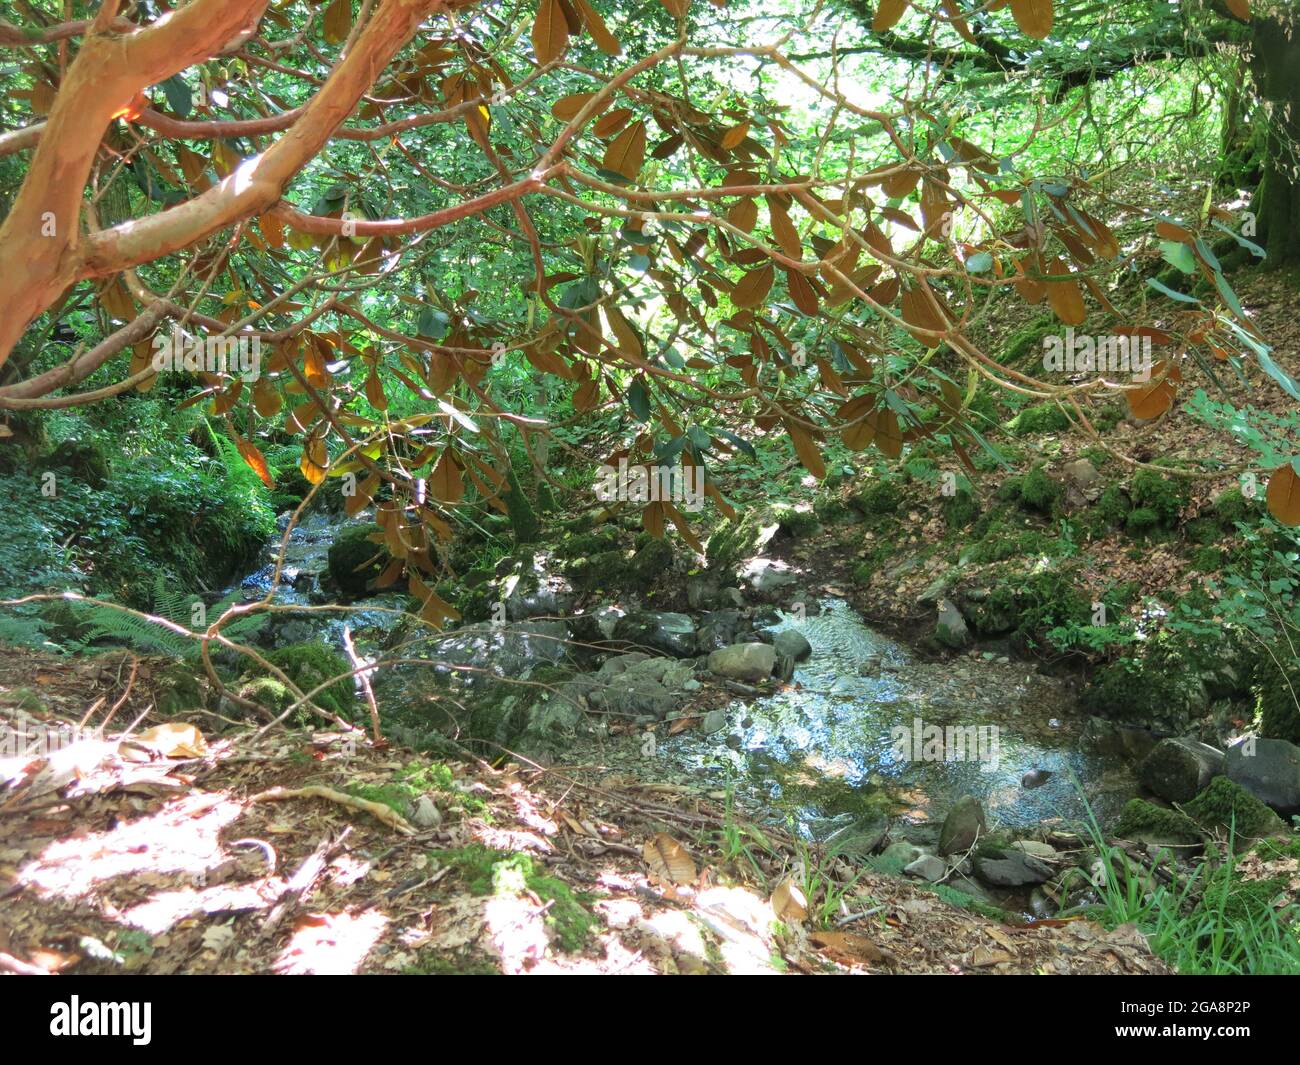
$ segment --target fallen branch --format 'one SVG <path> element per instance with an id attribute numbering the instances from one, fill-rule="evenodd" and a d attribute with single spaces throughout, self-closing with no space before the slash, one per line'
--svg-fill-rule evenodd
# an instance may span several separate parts
<path id="1" fill-rule="evenodd" d="M 345 806 L 367 812 L 383 823 L 406 835 L 415 835 L 415 829 L 389 806 L 357 797 L 328 787 L 315 785 L 294 789 L 276 787 L 252 796 L 248 801 L 252 803 L 267 801 L 279 801 L 297 798 L 320 798 Z"/>

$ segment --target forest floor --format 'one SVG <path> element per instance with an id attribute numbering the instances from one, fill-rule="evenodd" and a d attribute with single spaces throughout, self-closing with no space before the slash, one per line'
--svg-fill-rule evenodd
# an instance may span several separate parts
<path id="1" fill-rule="evenodd" d="M 238 729 L 205 739 L 201 717 L 186 725 L 152 719 L 154 661 L 118 653 L 73 659 L 8 648 L 0 658 L 0 724 L 66 739 L 79 727 L 91 730 L 53 752 L 0 752 L 0 972 L 188 973 L 517 972 L 666 973 L 1156 973 L 1168 971 L 1132 925 L 1108 931 L 1086 918 L 1009 923 L 956 907 L 917 883 L 851 864 L 766 826 L 759 830 L 718 791 L 634 778 L 621 766 L 487 764 L 469 755 L 450 762 L 334 733 Z M 853 587 L 848 573 L 861 551 L 827 549 L 853 535 L 833 528 L 786 546 L 791 559 L 824 591 L 845 593 L 868 617 L 905 630 L 934 568 L 923 565 Z M 1136 551 L 1117 535 L 1088 543 L 1082 555 L 1100 583 L 1136 579 L 1150 593 L 1186 587 L 1188 563 L 1166 544 Z M 1241 294 L 1286 369 L 1300 368 L 1293 281 L 1262 274 L 1242 280 Z M 1107 443 L 1146 460 L 1203 457 L 1211 434 L 1191 418 L 1165 418 L 1141 426 L 1120 421 Z M 937 500 L 919 498 L 909 539 L 892 546 L 900 558 L 943 538 Z M 1022 440 L 1027 463 L 1043 454 L 1055 468 L 1084 452 L 1089 442 L 1063 432 Z M 1294 404 L 1252 371 L 1252 403 L 1281 412 Z M 1235 481 L 1229 476 L 1194 483 L 1189 512 Z M 716 705 L 718 693 L 704 685 L 697 705 Z M 1228 391 L 1240 399 L 1244 386 L 1223 375 Z"/>
<path id="2" fill-rule="evenodd" d="M 0 759 L 0 971 L 97 973 L 888 973 L 1159 973 L 1167 970 L 1131 925 L 1109 931 L 1083 918 L 1008 924 L 954 907 L 913 882 L 853 866 L 770 828 L 748 825 L 717 792 L 639 781 L 599 766 L 492 766 L 471 757 L 449 763 L 334 733 L 234 731 L 210 742 L 191 724 L 149 728 L 150 662 L 119 653 L 68 662 L 33 652 L 12 652 L 0 661 L 0 714 L 32 735 L 62 727 L 66 746 Z M 41 690 L 46 712 L 27 713 L 32 689 Z M 89 730 L 112 716 L 104 733 L 70 734 L 81 723 Z"/>

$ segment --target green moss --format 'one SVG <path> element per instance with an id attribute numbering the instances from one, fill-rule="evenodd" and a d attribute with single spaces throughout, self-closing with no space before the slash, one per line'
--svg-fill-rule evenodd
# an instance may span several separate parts
<path id="1" fill-rule="evenodd" d="M 1021 489 L 1022 502 L 1029 508 L 1046 515 L 1052 514 L 1065 491 L 1061 483 L 1049 477 L 1042 466 L 1036 466 L 1025 476 Z"/>
<path id="2" fill-rule="evenodd" d="M 1180 478 L 1163 476 L 1153 470 L 1143 469 L 1135 473 L 1129 493 L 1135 507 L 1154 512 L 1156 523 L 1164 527 L 1172 527 L 1178 523 L 1181 510 L 1187 505 L 1189 493 L 1186 481 Z"/>
<path id="3" fill-rule="evenodd" d="M 421 951 L 417 957 L 416 963 L 403 969 L 403 975 L 434 975 L 457 976 L 480 975 L 490 976 L 501 975 L 500 971 L 491 961 L 468 954 L 444 954 L 428 951 Z"/>
<path id="4" fill-rule="evenodd" d="M 854 496 L 854 504 L 867 515 L 881 515 L 895 513 L 903 501 L 902 493 L 892 481 L 874 481 Z"/>
<path id="5" fill-rule="evenodd" d="M 1238 523 L 1251 521 L 1259 512 L 1258 504 L 1245 498 L 1239 490 L 1234 489 L 1223 493 L 1215 499 L 1212 508 L 1213 518 L 1221 530 L 1228 533 L 1234 532 Z"/>
<path id="6" fill-rule="evenodd" d="M 458 806 L 470 813 L 483 813 L 488 806 L 480 799 L 464 794 L 455 787 L 455 774 L 448 764 L 436 762 L 412 762 L 384 782 L 348 785 L 345 790 L 358 797 L 387 805 L 402 817 L 408 817 L 414 804 L 425 794 L 434 793 L 448 797 Z M 446 806 L 445 800 L 438 805 Z"/>
<path id="7" fill-rule="evenodd" d="M 1105 524 L 1112 527 L 1122 525 L 1125 521 L 1131 508 L 1131 503 L 1126 493 L 1117 485 L 1112 484 L 1105 489 L 1093 509 Z"/>
<path id="8" fill-rule="evenodd" d="M 1060 406 L 1053 402 L 1047 402 L 1023 410 L 1007 424 L 1007 429 L 1017 437 L 1064 431 L 1070 427 L 1070 421 Z"/>
<path id="9" fill-rule="evenodd" d="M 1045 569 L 1029 575 L 1007 574 L 983 600 L 966 603 L 971 622 L 978 634 L 987 636 L 1013 634 L 1030 647 L 1039 646 L 1047 640 L 1049 632 L 1057 627 L 1083 624 L 1090 616 L 1090 602 L 1075 586 L 1069 572 L 1057 569 Z"/>
<path id="10" fill-rule="evenodd" d="M 38 463 L 38 468 L 64 471 L 95 489 L 102 488 L 110 475 L 110 465 L 108 459 L 96 444 L 89 440 L 65 439 Z"/>
<path id="11" fill-rule="evenodd" d="M 1134 798 L 1125 805 L 1115 826 L 1115 833 L 1122 838 L 1136 841 L 1191 845 L 1201 843 L 1204 837 L 1193 820 L 1184 813 L 1158 806 L 1145 800 Z"/>
<path id="12" fill-rule="evenodd" d="M 539 872 L 529 854 L 498 851 L 476 843 L 461 848 L 433 852 L 432 857 L 442 864 L 454 867 L 463 879 L 472 894 L 519 895 L 529 891 L 548 904 L 545 919 L 561 949 L 567 952 L 577 951 L 585 946 L 597 921 L 584 904 L 591 896 L 574 892 L 563 881 Z"/>
<path id="13" fill-rule="evenodd" d="M 810 510 L 799 510 L 792 506 L 782 504 L 774 508 L 774 516 L 780 524 L 782 530 L 797 538 L 804 537 L 813 533 L 818 529 L 820 524 L 817 514 Z"/>
<path id="14" fill-rule="evenodd" d="M 941 508 L 943 518 L 946 525 L 952 529 L 967 527 L 980 516 L 980 508 L 971 492 L 964 488 L 959 488 L 955 494 L 945 500 Z"/>
<path id="15" fill-rule="evenodd" d="M 1256 701 L 1256 710 L 1261 733 L 1265 737 L 1283 739 L 1300 745 L 1300 679 L 1300 664 L 1286 644 L 1279 644 L 1257 660 L 1251 689 Z"/>
<path id="16" fill-rule="evenodd" d="M 1129 512 L 1125 520 L 1125 528 L 1131 534 L 1137 536 L 1145 536 L 1161 527 L 1162 523 L 1159 515 L 1154 509 L 1146 507 L 1139 507 Z"/>
<path id="17" fill-rule="evenodd" d="M 1285 825 L 1274 811 L 1240 786 L 1223 775 L 1214 778 L 1206 789 L 1183 806 L 1183 811 L 1203 827 L 1227 830 L 1231 827 L 1237 836 L 1244 838 L 1254 838 L 1286 831 Z"/>
<path id="18" fill-rule="evenodd" d="M 1201 547 L 1194 552 L 1190 561 L 1191 568 L 1198 572 L 1215 572 L 1223 566 L 1225 559 L 1224 551 L 1215 547 Z"/>
<path id="19" fill-rule="evenodd" d="M 266 655 L 267 660 L 281 670 L 305 695 L 334 676 L 343 678 L 316 693 L 311 699 L 321 708 L 349 719 L 355 700 L 354 688 L 350 677 L 351 667 L 342 655 L 320 642 L 307 642 L 278 649 Z M 253 677 L 245 690 L 255 690 L 265 698 L 282 701 L 279 709 L 283 709 L 294 699 L 284 685 L 273 676 Z"/>
<path id="20" fill-rule="evenodd" d="M 516 545 L 524 545 L 536 542 L 540 531 L 540 524 L 535 511 L 512 465 L 507 469 L 507 481 L 508 489 L 502 499 L 506 506 Z"/>
<path id="21" fill-rule="evenodd" d="M 363 595 L 367 590 L 370 581 L 379 576 L 387 562 L 387 552 L 380 544 L 370 539 L 372 535 L 381 536 L 379 527 L 372 525 L 346 526 L 336 536 L 328 551 L 328 567 L 330 575 L 338 588 L 348 594 Z"/>
<path id="22" fill-rule="evenodd" d="M 672 568 L 673 560 L 673 549 L 666 540 L 652 538 L 636 551 L 628 565 L 629 571 L 634 580 L 643 585 L 655 582 Z"/>
<path id="23" fill-rule="evenodd" d="M 763 535 L 764 527 L 776 524 L 770 512 L 762 508 L 749 508 L 736 519 L 729 519 L 713 531 L 706 543 L 706 556 L 710 565 L 721 568 L 727 568 L 735 565 L 747 558 L 754 552 Z"/>
<path id="24" fill-rule="evenodd" d="M 561 538 L 554 548 L 554 555 L 561 559 L 575 559 L 619 548 L 619 538 L 616 532 L 610 531 L 580 533 Z"/>

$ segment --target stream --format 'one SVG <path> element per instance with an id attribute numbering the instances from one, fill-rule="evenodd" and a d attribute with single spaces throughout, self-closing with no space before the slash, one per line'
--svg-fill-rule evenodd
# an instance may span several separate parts
<path id="1" fill-rule="evenodd" d="M 653 780 L 708 781 L 765 808 L 807 838 L 822 839 L 841 826 L 883 814 L 924 830 L 940 821 L 956 799 L 968 793 L 980 799 L 991 822 L 1019 828 L 1055 818 L 1081 822 L 1090 810 L 1105 825 L 1137 788 L 1123 761 L 1085 753 L 1079 739 L 1084 720 L 1061 681 L 1037 673 L 1033 664 L 987 653 L 930 661 L 869 627 L 845 600 L 829 597 L 809 617 L 784 616 L 772 630 L 798 630 L 812 647 L 811 655 L 797 666 L 791 682 L 767 697 L 734 700 L 725 710 L 725 725 L 668 735 L 660 728 L 653 755 L 647 759 L 635 736 L 619 740 L 580 740 L 573 758 L 597 757 Z M 327 601 L 318 584 L 337 522 L 324 514 L 311 514 L 292 531 L 277 602 L 293 606 Z M 363 601 L 348 615 L 278 618 L 268 642 L 279 645 L 322 637 L 338 647 L 344 623 L 372 648 L 397 621 L 374 607 L 401 608 L 405 597 L 390 592 Z M 279 537 L 264 550 L 260 567 L 237 584 L 244 599 L 260 598 L 269 589 Z"/>
<path id="2" fill-rule="evenodd" d="M 1061 685 L 1024 662 L 966 657 L 934 662 L 922 660 L 901 644 L 872 630 L 844 600 L 828 599 L 819 614 L 800 621 L 787 615 L 776 629 L 797 629 L 812 646 L 812 655 L 798 666 L 790 686 L 768 698 L 736 703 L 727 714 L 733 728 L 720 740 L 689 732 L 662 742 L 662 757 L 684 769 L 755 787 L 810 835 L 877 808 L 882 794 L 903 818 L 919 823 L 941 818 L 956 799 L 967 793 L 979 797 L 990 817 L 1008 826 L 1028 826 L 1049 818 L 1082 819 L 1089 805 L 1100 820 L 1109 821 L 1135 789 L 1124 765 L 1080 750 L 1081 723 Z"/>

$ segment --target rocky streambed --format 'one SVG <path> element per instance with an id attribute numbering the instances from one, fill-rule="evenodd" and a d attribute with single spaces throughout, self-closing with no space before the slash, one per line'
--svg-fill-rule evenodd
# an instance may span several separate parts
<path id="1" fill-rule="evenodd" d="M 404 596 L 369 591 L 353 564 L 370 549 L 355 536 L 342 537 L 327 515 L 313 515 L 291 534 L 277 603 L 308 608 L 350 599 L 348 613 L 279 614 L 258 637 L 270 649 L 301 641 L 338 647 L 346 626 L 370 664 L 387 734 L 408 745 L 436 747 L 447 738 L 492 758 L 517 754 L 544 764 L 593 767 L 641 781 L 729 795 L 746 813 L 872 866 L 953 888 L 981 903 L 1045 916 L 1088 898 L 1097 872 L 1089 832 L 1115 829 L 1137 845 L 1193 859 L 1226 816 L 1251 821 L 1253 835 L 1285 834 L 1285 824 L 1252 796 L 1277 785 L 1276 759 L 1250 762 L 1199 743 L 1083 716 L 1065 682 L 1000 652 L 975 649 L 936 658 L 873 630 L 843 598 L 818 592 L 815 576 L 760 556 L 726 571 L 670 572 L 671 555 L 660 541 L 569 560 L 546 551 L 518 551 L 464 581 L 458 598 L 467 619 L 438 633 L 402 616 Z M 266 594 L 279 542 L 239 588 L 248 599 Z M 1208 793 L 1199 822 L 1139 794 L 1178 804 Z M 1236 781 L 1267 764 L 1263 782 Z M 342 566 L 339 544 L 351 544 Z"/>

